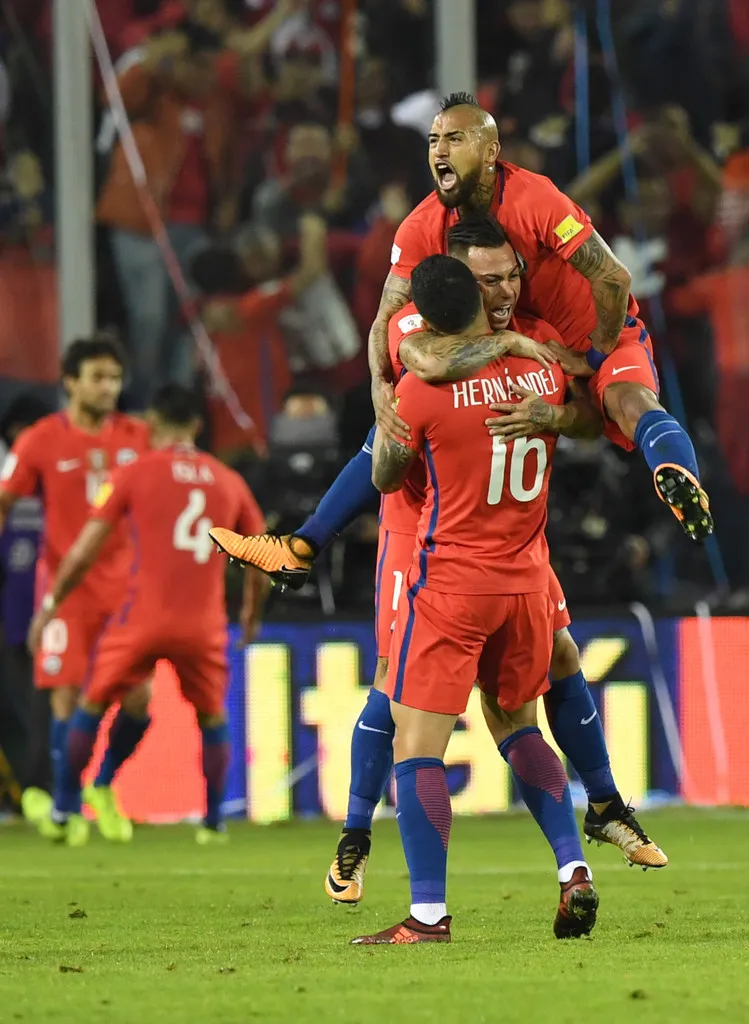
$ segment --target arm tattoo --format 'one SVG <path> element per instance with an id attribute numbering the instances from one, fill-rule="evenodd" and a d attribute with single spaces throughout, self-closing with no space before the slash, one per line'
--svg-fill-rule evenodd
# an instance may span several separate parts
<path id="1" fill-rule="evenodd" d="M 593 232 L 589 239 L 570 257 L 569 263 L 590 281 L 597 314 L 597 326 L 590 336 L 594 346 L 602 351 L 610 352 L 616 345 L 626 317 L 631 279 L 628 271 L 614 255 L 606 243 L 597 233 Z"/>
<path id="2" fill-rule="evenodd" d="M 393 315 L 405 306 L 410 299 L 411 292 L 410 281 L 405 280 L 390 272 L 385 283 L 377 315 L 371 327 L 368 342 L 368 356 L 370 372 L 373 378 L 381 378 L 392 381 L 392 371 L 388 351 L 388 324 Z"/>
<path id="3" fill-rule="evenodd" d="M 556 429 L 556 425 L 555 408 L 539 397 L 530 401 L 527 408 L 528 417 L 534 428 L 534 431 L 545 432 Z"/>
<path id="4" fill-rule="evenodd" d="M 390 439 L 379 446 L 378 458 L 373 473 L 373 483 L 377 489 L 386 493 L 395 490 L 399 489 L 416 454 L 410 448 Z"/>
<path id="5" fill-rule="evenodd" d="M 401 343 L 400 354 L 406 368 L 427 382 L 460 380 L 468 377 L 494 360 L 502 357 L 508 349 L 508 344 L 502 340 L 502 334 L 465 338 L 441 335 L 430 331 L 422 331 L 411 339 L 406 339 Z"/>

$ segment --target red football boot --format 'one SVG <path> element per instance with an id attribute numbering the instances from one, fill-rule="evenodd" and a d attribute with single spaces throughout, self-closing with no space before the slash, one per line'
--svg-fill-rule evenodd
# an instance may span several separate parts
<path id="1" fill-rule="evenodd" d="M 436 925 L 427 925 L 420 922 L 411 917 L 375 934 L 362 936 L 352 939 L 350 944 L 370 945 L 375 944 L 408 944 L 428 942 L 451 942 L 450 924 L 452 916 L 446 915 Z"/>
<path id="2" fill-rule="evenodd" d="M 560 901 L 554 923 L 554 933 L 556 938 L 577 938 L 590 933 L 596 922 L 599 898 L 586 868 L 581 866 L 575 869 L 569 882 L 560 884 Z"/>

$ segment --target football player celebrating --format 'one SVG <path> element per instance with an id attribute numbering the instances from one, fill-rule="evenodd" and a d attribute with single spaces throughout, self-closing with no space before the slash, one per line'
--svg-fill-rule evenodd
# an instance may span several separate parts
<path id="1" fill-rule="evenodd" d="M 49 591 L 50 599 L 37 614 L 30 630 L 30 646 L 36 649 L 56 610 L 96 569 L 112 538 L 128 521 L 138 538 L 138 551 L 130 551 L 129 584 L 99 641 L 92 672 L 72 718 L 50 820 L 52 828 L 86 830 L 81 813 L 80 777 L 91 756 L 101 718 L 109 705 L 118 701 L 126 712 L 136 716 L 148 699 L 147 682 L 160 658 L 172 662 L 184 696 L 195 707 L 202 738 L 202 764 L 206 787 L 206 815 L 196 838 L 202 843 L 225 840 L 221 809 L 230 749 L 225 703 L 227 680 L 227 633 L 223 566 L 213 555 L 208 532 L 214 520 L 234 522 L 240 529 L 262 528 L 263 517 L 243 478 L 194 445 L 201 426 L 197 397 L 180 385 L 167 385 L 155 397 L 149 414 L 153 424 L 153 450 L 145 454 L 137 464 L 123 467 L 99 490 L 89 519 L 61 562 Z M 246 640 L 255 636 L 267 580 L 252 571 L 246 578 L 241 618 Z"/>

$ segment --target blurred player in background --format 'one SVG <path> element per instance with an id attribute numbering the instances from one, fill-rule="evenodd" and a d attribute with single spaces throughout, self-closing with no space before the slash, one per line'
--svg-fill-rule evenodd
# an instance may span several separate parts
<path id="1" fill-rule="evenodd" d="M 606 436 L 628 452 L 637 446 L 653 474 L 656 493 L 669 506 L 688 537 L 701 542 L 714 531 L 708 499 L 699 482 L 699 471 L 692 443 L 682 426 L 658 404 L 659 383 L 653 360 L 652 343 L 630 292 L 631 276 L 593 227 L 589 217 L 546 178 L 498 159 L 501 151 L 495 120 L 469 94 L 457 93 L 446 97 L 429 133 L 429 160 L 436 188 L 400 225 L 393 244 L 392 265 L 369 341 L 372 394 L 378 421 L 392 437 L 408 437 L 408 425 L 392 411 L 393 382 L 387 348 L 387 329 L 390 318 L 409 301 L 411 270 L 429 254 L 444 252 L 448 229 L 464 216 L 481 212 L 497 219 L 528 267 L 521 308 L 536 314 L 558 330 L 564 342 L 556 351 L 564 370 L 571 375 L 590 378 L 588 387 L 606 420 Z"/>
<path id="2" fill-rule="evenodd" d="M 406 373 L 397 386 L 395 396 L 413 432 L 409 444 L 388 441 L 378 427 L 373 452 L 373 483 L 385 494 L 400 490 L 419 455 L 425 466 L 426 500 L 420 516 L 416 549 L 398 602 L 386 687 L 395 724 L 394 747 L 398 821 L 411 881 L 410 917 L 390 928 L 353 940 L 356 944 L 393 944 L 450 940 L 450 918 L 446 914 L 445 891 L 451 808 L 443 757 L 455 723 L 465 710 L 475 680 L 479 680 L 485 719 L 519 791 L 554 851 L 561 894 L 553 930 L 558 939 L 587 935 L 595 924 L 598 899 L 582 851 L 565 769 L 537 728 L 536 699 L 547 690 L 555 610 L 549 593 L 550 567 L 545 533 L 548 480 L 557 436 L 540 429 L 509 443 L 488 437 L 485 408 L 498 398 L 511 405 L 520 399 L 514 387 L 530 388 L 552 405 L 562 405 L 567 385 L 560 367 L 540 368 L 528 359 L 509 356 L 494 360 L 472 380 L 431 386 Z M 413 299 L 425 322 L 438 331 L 484 335 L 490 329 L 477 284 L 467 266 L 454 258 L 436 255 L 426 258 L 413 272 Z"/>
<path id="3" fill-rule="evenodd" d="M 32 786 L 47 791 L 51 790 L 51 770 L 48 746 L 49 722 L 49 693 L 33 687 L 33 664 L 25 641 L 34 609 L 34 582 L 37 558 L 43 527 L 43 511 L 40 497 L 34 496 L 19 500 L 11 510 L 0 539 L 0 619 L 2 623 L 2 677 L 0 681 L 0 746 L 21 789 Z M 32 392 L 23 392 L 13 399 L 0 420 L 0 439 L 8 451 L 21 433 L 50 412 L 50 405 Z"/>
<path id="4" fill-rule="evenodd" d="M 114 468 L 133 462 L 149 445 L 147 424 L 115 411 L 122 388 L 125 362 L 121 346 L 109 336 L 75 340 L 64 353 L 61 378 L 69 400 L 66 410 L 42 418 L 19 436 L 4 464 L 0 489 L 0 528 L 4 527 L 11 509 L 19 499 L 40 494 L 44 505 L 45 524 L 36 580 L 37 603 L 47 610 L 48 625 L 35 656 L 35 686 L 50 690 L 51 713 L 50 749 L 53 767 L 53 797 L 58 797 L 68 728 L 97 638 L 112 611 L 121 601 L 129 560 L 129 535 L 124 523 L 109 541 L 96 568 L 74 598 L 58 609 L 47 589 L 64 556 L 86 521 L 89 505 Z M 106 838 L 124 840 L 130 837 L 129 825 L 120 815 L 111 789 L 102 778 L 91 799 Z M 133 731 L 128 717 L 122 713 L 116 721 L 105 765 L 122 763 L 138 743 L 145 729 Z M 25 816 L 34 823 L 43 822 L 49 813 L 53 798 L 41 789 L 31 788 L 24 793 L 22 805 Z"/>
<path id="5" fill-rule="evenodd" d="M 30 632 L 30 644 L 36 647 L 59 605 L 94 572 L 112 537 L 128 522 L 135 538 L 126 590 L 100 638 L 92 670 L 72 719 L 62 766 L 62 782 L 43 830 L 50 838 L 63 839 L 69 831 L 84 835 L 88 824 L 81 814 L 80 777 L 91 757 L 99 725 L 107 708 L 119 700 L 124 711 L 137 717 L 148 698 L 147 682 L 159 658 L 173 664 L 183 695 L 195 708 L 202 736 L 202 764 L 206 787 L 206 815 L 197 837 L 202 844 L 227 839 L 220 812 L 230 756 L 230 741 L 225 708 L 228 642 L 223 562 L 213 557 L 209 531 L 214 521 L 231 522 L 241 531 L 264 529 L 263 515 L 241 476 L 194 446 L 202 426 L 197 397 L 179 385 L 167 385 L 155 396 L 150 412 L 153 448 L 137 464 L 123 467 L 101 486 L 89 519 L 59 567 L 45 607 L 37 614 Z M 260 573 L 247 573 L 240 621 L 247 642 L 257 630 L 266 582 Z"/>
<path id="6" fill-rule="evenodd" d="M 336 856 L 327 874 L 324 889 L 333 900 L 353 904 L 362 900 L 364 875 L 370 850 L 372 817 L 384 793 L 392 766 L 392 739 L 395 728 L 384 689 L 395 607 L 411 558 L 425 487 L 424 469 L 417 463 L 402 490 L 382 498 L 375 605 L 378 664 L 374 684 L 352 733 L 351 774 L 348 809 Z M 560 337 L 552 327 L 534 318 L 514 316 L 520 292 L 522 267 L 499 225 L 484 217 L 464 220 L 449 231 L 449 253 L 464 261 L 480 285 L 490 326 L 505 335 L 466 339 L 462 352 L 449 337 L 441 352 L 435 342 L 425 354 L 420 341 L 424 332 L 423 321 L 413 303 L 394 316 L 389 325 L 389 354 L 397 380 L 405 367 L 422 379 L 435 382 L 462 376 L 474 364 L 477 349 L 483 350 L 486 363 L 508 351 L 546 360 L 545 343 Z M 571 620 L 565 597 L 553 573 L 550 592 L 556 605 L 550 691 L 545 696 L 546 713 L 555 740 L 579 775 L 590 801 L 584 825 L 587 837 L 619 847 L 632 864 L 659 868 L 667 863 L 666 855 L 650 840 L 618 791 L 611 768 L 602 724 L 582 671 L 579 652 L 568 628 Z M 264 561 L 254 562 L 255 552 L 277 552 L 285 546 L 307 545 L 307 553 L 323 549 L 348 523 L 336 518 L 347 500 L 346 487 L 363 472 L 370 476 L 373 430 L 362 450 L 342 471 L 314 514 L 292 538 L 240 538 L 218 530 L 213 535 L 230 554 L 263 567 Z M 577 398 L 563 406 L 552 406 L 534 394 L 504 408 L 502 416 L 487 421 L 491 433 L 511 439 L 542 429 L 572 437 L 597 437 L 603 429 L 602 418 L 589 401 L 586 389 L 573 384 Z M 348 504 L 352 521 L 364 508 Z M 507 343 L 508 335 L 519 340 Z"/>

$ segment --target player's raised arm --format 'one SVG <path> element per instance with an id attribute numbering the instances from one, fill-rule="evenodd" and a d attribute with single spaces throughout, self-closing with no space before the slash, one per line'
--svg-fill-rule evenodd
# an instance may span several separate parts
<path id="1" fill-rule="evenodd" d="M 44 629 L 53 618 L 59 606 L 65 599 L 82 581 L 86 574 L 95 563 L 112 529 L 112 525 L 108 522 L 100 519 L 91 519 L 84 526 L 76 540 L 61 562 L 52 587 L 45 596 L 39 610 L 35 615 L 30 626 L 28 640 L 29 649 L 33 655 L 38 651 Z"/>
<path id="2" fill-rule="evenodd" d="M 603 354 L 609 354 L 616 346 L 626 318 L 631 284 L 631 274 L 598 233 L 594 230 L 589 238 L 570 256 L 569 263 L 590 281 L 598 322 L 590 336 L 593 347 Z"/>
<path id="3" fill-rule="evenodd" d="M 392 368 L 388 352 L 388 326 L 391 318 L 408 303 L 411 293 L 410 282 L 390 271 L 386 280 L 377 314 L 370 330 L 368 341 L 368 359 L 372 382 L 371 386 L 372 400 L 378 424 L 391 436 L 408 436 L 408 425 L 396 415 L 393 405 L 394 397 L 394 385 Z"/>

